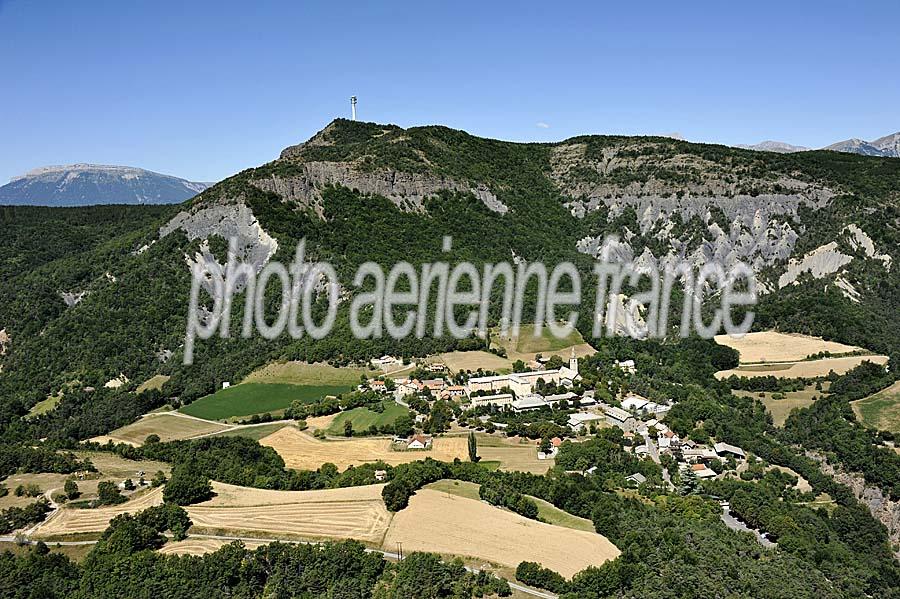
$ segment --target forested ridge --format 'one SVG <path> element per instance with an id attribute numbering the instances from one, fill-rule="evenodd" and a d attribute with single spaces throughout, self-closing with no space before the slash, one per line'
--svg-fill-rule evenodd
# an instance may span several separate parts
<path id="1" fill-rule="evenodd" d="M 790 477 L 755 468 L 739 480 L 683 485 L 667 493 L 661 466 L 635 458 L 622 434 L 605 430 L 583 443 L 563 442 L 555 469 L 545 476 L 491 471 L 477 464 L 424 461 L 393 467 L 375 463 L 340 472 L 330 463 L 307 473 L 288 470 L 278 453 L 250 439 L 222 437 L 129 446 L 78 444 L 119 427 L 164 404 L 185 405 L 273 360 L 325 361 L 344 366 L 387 353 L 407 357 L 484 347 L 484 340 L 435 338 L 353 340 L 344 302 L 334 332 L 323 340 L 212 338 L 198 345 L 193 367 L 180 364 L 190 281 L 185 259 L 200 251 L 202 242 L 178 230 L 160 239 L 159 229 L 179 211 L 243 201 L 266 232 L 279 240 L 274 259 L 290 263 L 296 242 L 305 237 L 312 258 L 331 260 L 345 284 L 357 265 L 369 259 L 388 267 L 397 261 L 503 262 L 519 258 L 553 263 L 569 260 L 582 272 L 584 305 L 593 306 L 592 257 L 575 250 L 579 239 L 628 229 L 634 243 L 660 252 L 662 240 L 641 234 L 640 217 L 631 207 L 612 217 L 604 205 L 578 219 L 556 181 L 625 186 L 661 182 L 689 189 L 710 174 L 696 168 L 653 165 L 685 154 L 747 194 L 779 193 L 786 173 L 802 182 L 829 185 L 838 193 L 818 211 L 800 206 L 804 232 L 796 252 L 807 252 L 838 237 L 850 221 L 864 228 L 880 248 L 898 248 L 898 161 L 821 152 L 777 155 L 657 138 L 590 136 L 567 140 L 598 161 L 611 149 L 638 165 L 629 171 L 573 170 L 554 175 L 556 144 L 516 144 L 478 138 L 443 127 L 401 128 L 337 120 L 312 143 L 288 149 L 281 159 L 224 180 L 186 206 L 49 209 L 0 207 L 8 235 L 0 245 L 0 328 L 8 336 L 0 362 L 0 472 L 73 472 L 91 467 L 68 452 L 87 447 L 133 459 L 161 460 L 173 465 L 161 510 L 116 520 L 83 564 L 75 564 L 40 545 L 20 555 L 0 556 L 0 594 L 16 597 L 243 597 L 298 596 L 367 597 L 465 597 L 507 593 L 504 583 L 422 554 L 393 566 L 354 542 L 293 547 L 277 544 L 251 551 L 233 544 L 203 558 L 158 555 L 166 531 L 180 537 L 188 526 L 179 507 L 209 498 L 214 481 L 268 489 L 305 490 L 375 483 L 375 469 L 386 470 L 385 506 L 402 511 L 421 486 L 447 477 L 477 483 L 486 502 L 536 518 L 535 496 L 585 519 L 623 551 L 620 557 L 566 580 L 528 564 L 519 568 L 522 580 L 574 598 L 625 597 L 900 597 L 900 572 L 887 531 L 856 499 L 852 490 L 823 473 L 811 450 L 846 470 L 858 472 L 892 498 L 900 498 L 900 457 L 884 444 L 888 437 L 858 425 L 848 404 L 893 382 L 900 339 L 898 271 L 858 259 L 850 269 L 860 282 L 861 302 L 852 302 L 830 281 L 802 277 L 799 283 L 762 298 L 755 326 L 818 335 L 891 355 L 891 370 L 866 365 L 832 381 L 831 393 L 790 417 L 778 430 L 758 400 L 732 395 L 731 389 L 786 390 L 787 382 L 716 381 L 714 372 L 737 366 L 737 352 L 696 337 L 638 342 L 623 338 L 591 339 L 592 314 L 583 310 L 577 328 L 598 352 L 581 362 L 585 383 L 676 402 L 665 422 L 685 440 L 731 442 L 770 464 L 790 468 L 811 483 L 812 497 L 796 492 Z M 400 171 L 444 177 L 490 188 L 509 211 L 496 213 L 471 193 L 445 190 L 424 201 L 421 210 L 402 211 L 389 199 L 338 185 L 322 185 L 320 212 L 254 186 L 252 180 L 297 177 L 311 163 L 350 162 L 362 172 Z M 728 499 L 742 519 L 777 539 L 778 549 L 766 550 L 752 538 L 726 529 L 714 497 Z M 540 438 L 565 430 L 564 419 L 528 423 L 509 415 L 509 432 Z M 42 505 L 3 516 L 9 525 L 44 516 Z M 699 219 L 676 223 L 673 229 L 703 244 Z M 171 377 L 161 388 L 137 393 L 137 385 L 158 373 Z M 638 372 L 625 383 L 613 360 L 634 359 Z M 28 415 L 33 405 L 61 393 L 57 407 L 41 415 Z M 648 483 L 623 493 L 633 473 L 643 473 Z M 225 239 L 212 236 L 210 249 L 221 260 Z M 835 501 L 828 510 L 811 502 L 824 492 Z M 117 390 L 104 384 L 123 373 L 130 380 Z M 242 302 L 235 302 L 233 331 L 243 316 Z M 441 252 L 443 235 L 453 236 L 453 250 Z M 724 215 L 712 209 L 711 218 L 728 230 Z M 593 476 L 564 473 L 596 468 Z M 527 295 L 525 315 L 533 309 L 533 294 Z"/>
<path id="2" fill-rule="evenodd" d="M 782 176 L 832 188 L 839 193 L 816 210 L 801 203 L 795 226 L 802 229 L 795 255 L 837 238 L 849 222 L 862 227 L 880 249 L 900 247 L 896 190 L 900 185 L 898 161 L 826 152 L 781 155 L 659 138 L 584 136 L 556 144 L 518 144 L 480 138 L 444 127 L 401 128 L 337 120 L 308 143 L 286 150 L 282 158 L 227 178 L 183 206 L 111 206 L 70 209 L 0 207 L 0 216 L 10 232 L 0 248 L 0 305 L 0 328 L 8 335 L 0 380 L 0 421 L 18 428 L 17 420 L 34 404 L 62 390 L 68 418 L 77 418 L 87 408 L 121 418 L 104 418 L 104 428 L 127 422 L 137 416 L 101 387 L 124 372 L 132 382 L 124 393 L 156 373 L 172 376 L 162 394 L 187 403 L 273 359 L 288 359 L 345 363 L 387 353 L 413 357 L 455 348 L 456 342 L 448 338 L 351 340 L 344 302 L 332 334 L 321 340 L 208 339 L 199 345 L 194 366 L 185 369 L 179 362 L 186 322 L 189 275 L 184 259 L 198 252 L 201 240 L 189 241 L 180 229 L 160 240 L 159 229 L 179 211 L 240 201 L 249 206 L 265 231 L 279 240 L 275 260 L 290 262 L 296 242 L 306 237 L 309 258 L 331 260 L 346 286 L 357 265 L 370 260 L 389 267 L 396 261 L 497 263 L 519 257 L 551 264 L 572 260 L 582 275 L 584 300 L 578 327 L 586 339 L 591 335 L 594 295 L 593 258 L 576 250 L 578 240 L 607 233 L 634 235 L 629 243 L 661 254 L 667 249 L 653 234 L 642 235 L 638 215 L 630 206 L 614 215 L 602 204 L 582 218 L 573 217 L 564 189 L 594 182 L 597 173 L 580 167 L 560 175 L 555 153 L 561 146 L 582 148 L 586 165 L 612 151 L 631 167 L 617 169 L 604 184 L 626 185 L 630 181 L 688 190 L 712 177 L 735 186 L 734 192 L 777 193 Z M 761 298 L 755 326 L 820 335 L 885 353 L 896 353 L 900 331 L 896 315 L 900 284 L 897 268 L 884 273 L 879 264 L 856 259 L 850 267 L 863 299 L 858 303 L 848 300 L 829 280 L 809 278 Z M 352 164 L 360 173 L 390 171 L 427 174 L 486 187 L 509 209 L 506 213 L 494 212 L 470 193 L 444 190 L 425 200 L 421 211 L 403 211 L 387 199 L 339 186 L 321 186 L 321 214 L 258 188 L 251 181 L 297 177 L 307 164 Z M 693 246 L 703 241 L 699 219 L 673 223 L 673 230 Z M 224 262 L 224 239 L 211 237 L 211 249 Z M 673 156 L 700 162 L 682 168 L 671 166 Z M 453 249 L 446 253 L 440 250 L 443 236 L 453 236 Z M 97 433 L 70 426 L 69 435 L 79 437 Z M 532 319 L 532 294 L 526 295 L 525 319 Z M 740 181 L 752 181 L 758 190 L 741 190 Z M 233 315 L 235 324 L 244 316 L 237 301 Z M 725 216 L 711 207 L 711 218 L 718 224 Z M 85 386 L 96 390 L 90 398 L 78 395 Z M 499 317 L 499 306 L 491 305 L 492 323 Z"/>

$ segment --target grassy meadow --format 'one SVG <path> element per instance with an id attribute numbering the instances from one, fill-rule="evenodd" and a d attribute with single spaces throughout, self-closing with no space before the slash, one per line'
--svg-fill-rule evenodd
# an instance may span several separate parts
<path id="1" fill-rule="evenodd" d="M 220 390 L 214 394 L 202 398 L 180 409 L 182 413 L 201 418 L 212 420 L 222 420 L 284 410 L 294 401 L 305 403 L 313 403 L 329 395 L 336 395 L 351 389 L 353 385 L 302 385 L 282 383 L 251 383 L 247 382 Z"/>

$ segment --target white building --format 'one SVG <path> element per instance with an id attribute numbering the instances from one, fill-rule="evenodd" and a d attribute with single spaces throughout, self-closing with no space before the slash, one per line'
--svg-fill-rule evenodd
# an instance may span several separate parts
<path id="1" fill-rule="evenodd" d="M 729 455 L 742 459 L 746 459 L 745 453 L 741 448 L 722 442 L 717 442 L 713 447 L 716 454 L 723 457 Z"/>
<path id="2" fill-rule="evenodd" d="M 379 358 L 374 358 L 370 360 L 371 364 L 377 368 L 381 367 L 390 366 L 398 363 L 398 361 L 394 356 L 385 355 Z"/>
<path id="3" fill-rule="evenodd" d="M 629 411 L 634 410 L 641 410 L 650 402 L 646 399 L 636 395 L 629 395 L 621 402 L 622 408 Z"/>
<path id="4" fill-rule="evenodd" d="M 569 386 L 581 378 L 577 371 L 565 366 L 559 369 L 545 370 L 480 377 L 470 378 L 467 384 L 467 391 L 470 395 L 478 391 L 500 391 L 507 388 L 518 396 L 532 394 L 539 380 L 557 385 Z M 574 359 L 573 365 L 577 366 L 577 359 Z"/>
<path id="5" fill-rule="evenodd" d="M 488 405 L 493 405 L 498 407 L 502 407 L 511 405 L 513 401 L 513 395 L 506 393 L 500 394 L 484 395 L 480 396 L 474 395 L 469 398 L 473 407 L 476 407 Z"/>
<path id="6" fill-rule="evenodd" d="M 511 406 L 514 411 L 519 412 L 535 410 L 546 407 L 550 407 L 550 405 L 539 395 L 530 394 L 532 395 L 526 395 L 512 402 Z"/>
<path id="7" fill-rule="evenodd" d="M 624 372 L 631 374 L 636 374 L 636 365 L 633 359 L 623 360 L 624 361 L 615 360 L 615 366 Z"/>
<path id="8" fill-rule="evenodd" d="M 633 430 L 635 421 L 631 414 L 620 408 L 608 406 L 603 408 L 608 422 L 612 425 L 616 426 L 625 430 Z"/>
<path id="9" fill-rule="evenodd" d="M 571 414 L 567 423 L 572 430 L 578 432 L 588 428 L 591 424 L 606 420 L 604 415 L 586 412 L 580 412 Z"/>

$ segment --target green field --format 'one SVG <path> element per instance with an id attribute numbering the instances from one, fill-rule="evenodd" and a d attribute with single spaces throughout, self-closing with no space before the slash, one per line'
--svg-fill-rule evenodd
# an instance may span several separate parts
<path id="1" fill-rule="evenodd" d="M 501 337 L 499 329 L 491 329 L 491 344 L 505 349 L 510 360 L 521 359 L 533 359 L 534 354 L 541 353 L 546 356 L 556 354 L 563 358 L 568 359 L 570 350 L 574 347 L 577 355 L 584 355 L 594 352 L 586 343 L 577 329 L 564 338 L 555 338 L 547 326 L 542 326 L 540 336 L 534 337 L 534 324 L 522 324 L 517 338 Z"/>
<path id="2" fill-rule="evenodd" d="M 278 422 L 256 426 L 241 427 L 224 431 L 209 436 L 213 437 L 243 437 L 255 440 L 259 440 L 285 427 L 294 425 L 282 422 Z"/>
<path id="3" fill-rule="evenodd" d="M 880 430 L 885 430 L 900 434 L 900 382 L 896 382 L 891 386 L 868 397 L 852 402 L 851 405 L 858 419 L 866 426 Z"/>
<path id="4" fill-rule="evenodd" d="M 364 407 L 355 408 L 341 413 L 336 416 L 327 430 L 329 435 L 343 435 L 345 423 L 351 420 L 354 431 L 364 431 L 374 424 L 378 427 L 395 422 L 398 417 L 409 413 L 409 410 L 393 401 L 382 402 L 385 407 L 384 412 L 378 413 Z"/>
<path id="5" fill-rule="evenodd" d="M 31 418 L 36 417 L 51 411 L 58 405 L 62 398 L 62 394 L 60 393 L 55 395 L 50 396 L 34 405 L 29 411 L 26 417 Z"/>
<path id="6" fill-rule="evenodd" d="M 271 363 L 254 371 L 244 379 L 241 383 L 281 383 L 297 385 L 354 385 L 360 382 L 361 374 L 373 375 L 376 371 L 355 367 L 335 367 L 328 364 L 318 363 L 311 364 L 303 362 L 292 361 Z"/>
<path id="7" fill-rule="evenodd" d="M 551 524 L 568 528 L 590 532 L 596 532 L 591 520 L 578 517 L 557 508 L 550 503 L 536 497 L 528 496 L 538 507 L 538 520 Z M 426 485 L 425 488 L 449 494 L 476 500 L 480 500 L 479 489 L 480 485 L 471 482 L 443 479 L 436 482 Z"/>
<path id="8" fill-rule="evenodd" d="M 219 391 L 212 395 L 204 397 L 180 409 L 182 413 L 205 419 L 218 420 L 283 410 L 296 400 L 305 403 L 312 403 L 321 399 L 328 395 L 335 395 L 352 389 L 351 385 L 309 385 L 249 383 L 243 383 Z"/>

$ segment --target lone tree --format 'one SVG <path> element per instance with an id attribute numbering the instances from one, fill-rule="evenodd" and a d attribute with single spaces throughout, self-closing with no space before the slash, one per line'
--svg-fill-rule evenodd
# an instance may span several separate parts
<path id="1" fill-rule="evenodd" d="M 64 485 L 64 492 L 68 500 L 73 500 L 80 496 L 80 492 L 77 485 L 75 481 L 71 479 L 67 479 Z"/>
<path id="2" fill-rule="evenodd" d="M 344 425 L 344 436 L 347 437 L 352 437 L 353 435 L 353 425 L 351 420 L 347 420 Z"/>
<path id="3" fill-rule="evenodd" d="M 470 432 L 468 436 L 468 452 L 469 458 L 471 462 L 478 462 L 480 459 L 477 453 L 477 442 L 476 437 L 474 432 Z"/>
<path id="4" fill-rule="evenodd" d="M 98 485 L 98 499 L 97 501 L 98 505 L 115 505 L 124 502 L 127 498 L 122 495 L 114 482 L 108 481 L 101 481 Z"/>

